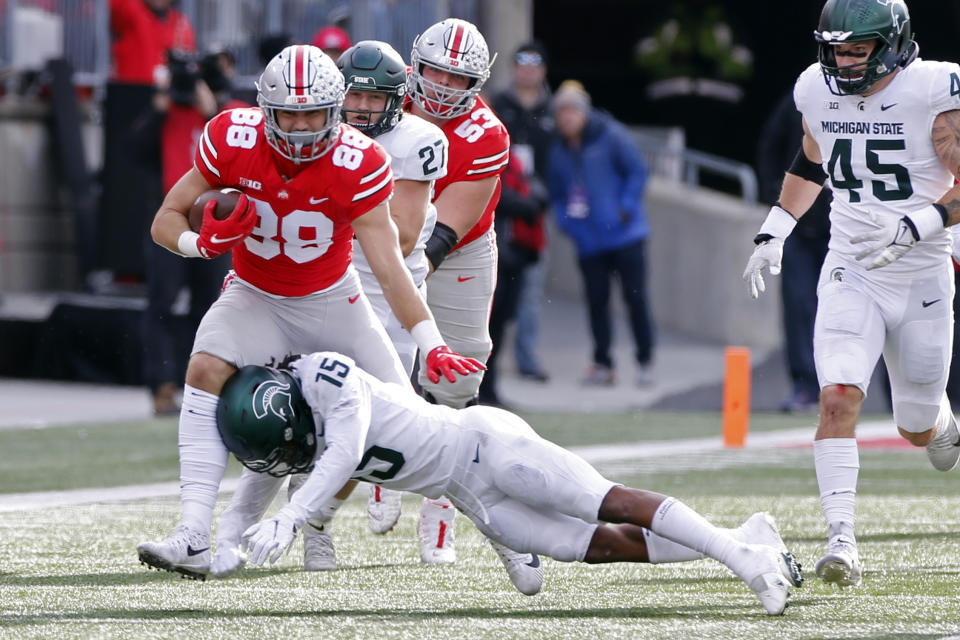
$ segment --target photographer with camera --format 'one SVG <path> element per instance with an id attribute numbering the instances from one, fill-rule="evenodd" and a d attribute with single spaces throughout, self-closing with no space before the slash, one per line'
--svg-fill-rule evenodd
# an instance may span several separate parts
<path id="1" fill-rule="evenodd" d="M 147 199 L 154 210 L 177 179 L 191 168 L 196 147 L 206 122 L 223 109 L 249 106 L 232 98 L 233 56 L 226 50 L 215 50 L 204 56 L 176 51 L 167 52 L 167 73 L 159 73 L 151 106 L 133 125 L 132 142 L 137 156 L 157 178 Z M 151 391 L 155 415 L 175 415 L 179 410 L 175 394 L 181 387 L 189 343 L 203 314 L 218 294 L 223 279 L 230 266 L 230 257 L 198 261 L 184 261 L 151 241 L 149 235 L 144 239 L 148 306 L 142 318 L 144 380 Z"/>

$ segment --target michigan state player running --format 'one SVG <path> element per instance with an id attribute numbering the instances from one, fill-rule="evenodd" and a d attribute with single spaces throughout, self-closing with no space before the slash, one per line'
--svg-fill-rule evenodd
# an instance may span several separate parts
<path id="1" fill-rule="evenodd" d="M 828 533 L 827 553 L 815 564 L 819 578 L 842 587 L 860 584 L 862 570 L 855 538 L 855 498 L 859 465 L 855 427 L 874 367 L 882 353 L 890 376 L 895 421 L 902 436 L 916 446 L 924 446 L 934 469 L 951 471 L 960 457 L 960 435 L 945 390 L 952 350 L 954 279 L 947 227 L 960 221 L 960 188 L 952 185 L 960 173 L 960 65 L 920 60 L 904 0 L 827 0 L 815 34 L 820 60 L 802 72 L 794 88 L 795 103 L 803 118 L 804 138 L 794 163 L 785 176 L 780 197 L 754 239 L 757 246 L 743 273 L 755 298 L 764 290 L 762 271 L 779 272 L 784 240 L 814 201 L 827 178 L 833 193 L 829 250 L 820 277 L 813 352 L 820 385 L 820 420 L 814 442 L 815 466 Z"/>

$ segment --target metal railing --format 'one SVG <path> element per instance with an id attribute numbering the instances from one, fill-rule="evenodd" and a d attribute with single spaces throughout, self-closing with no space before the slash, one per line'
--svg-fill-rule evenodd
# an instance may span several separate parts
<path id="1" fill-rule="evenodd" d="M 694 186 L 700 185 L 702 173 L 711 173 L 725 177 L 737 183 L 742 199 L 752 204 L 758 201 L 758 183 L 755 171 L 750 165 L 737 161 L 707 153 L 686 148 L 683 130 L 679 127 L 632 127 L 631 132 L 646 160 L 652 174 Z"/>

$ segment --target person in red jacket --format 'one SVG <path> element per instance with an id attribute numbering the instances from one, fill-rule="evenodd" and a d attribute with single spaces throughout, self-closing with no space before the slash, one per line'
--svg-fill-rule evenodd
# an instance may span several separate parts
<path id="1" fill-rule="evenodd" d="M 113 63 L 111 78 L 115 82 L 153 85 L 158 78 L 156 74 L 166 67 L 168 51 L 192 52 L 196 50 L 195 32 L 186 16 L 172 7 L 174 0 L 110 0 L 110 26 L 112 42 L 111 50 Z"/>

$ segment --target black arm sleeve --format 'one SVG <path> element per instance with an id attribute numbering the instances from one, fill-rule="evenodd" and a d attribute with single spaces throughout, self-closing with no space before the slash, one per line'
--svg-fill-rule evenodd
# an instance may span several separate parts
<path id="1" fill-rule="evenodd" d="M 458 240 L 456 232 L 449 226 L 441 222 L 437 221 L 431 237 L 427 241 L 425 251 L 427 256 L 434 268 L 436 270 L 453 247 L 457 244 Z"/>
<path id="2" fill-rule="evenodd" d="M 806 156 L 801 145 L 792 163 L 786 172 L 822 186 L 826 180 L 827 176 L 820 165 L 809 160 Z"/>

